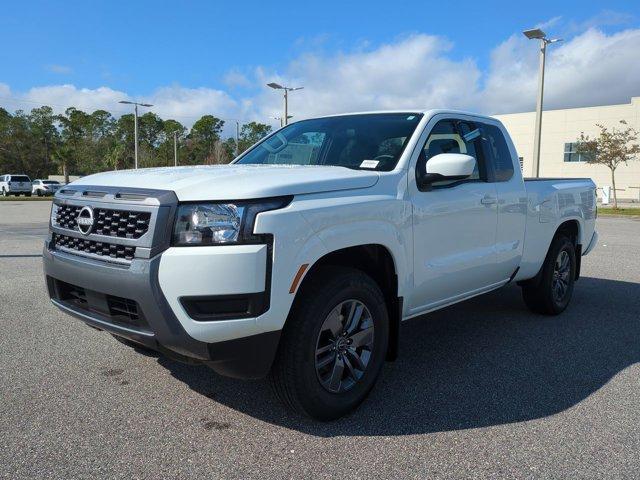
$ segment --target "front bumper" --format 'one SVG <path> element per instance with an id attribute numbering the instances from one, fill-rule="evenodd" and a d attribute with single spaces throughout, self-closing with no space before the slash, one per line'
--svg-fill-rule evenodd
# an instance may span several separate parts
<path id="1" fill-rule="evenodd" d="M 229 278 L 228 265 L 221 264 L 216 267 L 206 255 L 198 259 L 180 257 L 183 251 L 171 253 L 172 249 L 149 259 L 136 258 L 126 266 L 83 257 L 51 248 L 48 241 L 43 252 L 44 270 L 51 300 L 57 307 L 94 327 L 128 339 L 171 356 L 184 357 L 205 363 L 220 374 L 238 378 L 258 378 L 267 375 L 276 352 L 280 334 L 279 330 L 254 334 L 255 318 L 233 319 L 228 318 L 199 321 L 189 317 L 181 302 L 181 294 L 197 298 L 205 292 L 230 293 L 219 289 L 234 288 L 233 281 L 221 282 L 217 285 L 201 281 L 212 267 L 216 269 L 217 278 Z M 191 281 L 185 273 L 185 265 L 201 269 L 202 274 Z M 247 334 L 238 337 L 238 326 Z M 231 258 L 228 254 L 218 258 Z M 231 330 L 235 331 L 233 335 L 226 334 Z M 79 287 L 80 294 L 72 288 Z"/>

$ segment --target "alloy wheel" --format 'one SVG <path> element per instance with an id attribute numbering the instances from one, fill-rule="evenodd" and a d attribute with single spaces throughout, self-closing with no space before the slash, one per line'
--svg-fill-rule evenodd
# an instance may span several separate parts
<path id="1" fill-rule="evenodd" d="M 331 393 L 341 393 L 351 389 L 358 383 L 363 376 L 371 359 L 374 345 L 374 324 L 372 316 L 368 308 L 360 301 L 353 299 L 341 302 L 328 314 L 323 323 L 316 343 L 315 364 L 317 376 L 322 386 Z"/>
<path id="2" fill-rule="evenodd" d="M 559 303 L 563 301 L 568 291 L 571 269 L 571 265 L 569 253 L 565 250 L 561 250 L 556 259 L 554 266 L 552 285 L 554 300 Z"/>

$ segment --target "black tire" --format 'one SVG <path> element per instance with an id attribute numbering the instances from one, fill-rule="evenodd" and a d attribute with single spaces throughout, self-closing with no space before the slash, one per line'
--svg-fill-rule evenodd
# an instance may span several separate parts
<path id="1" fill-rule="evenodd" d="M 39 197 L 43 196 L 42 195 L 42 191 L 38 189 L 37 191 L 36 189 L 36 195 Z"/>
<path id="2" fill-rule="evenodd" d="M 2 196 L 4 197 L 8 197 L 9 195 L 10 194 L 6 191 L 7 190 L 3 188 L 2 191 Z"/>
<path id="3" fill-rule="evenodd" d="M 334 420 L 355 409 L 367 396 L 375 384 L 384 363 L 389 339 L 389 321 L 384 297 L 376 282 L 359 270 L 340 267 L 322 267 L 303 283 L 284 328 L 277 354 L 269 376 L 271 384 L 278 398 L 287 406 L 297 412 L 319 420 Z M 329 316 L 351 302 L 356 306 L 364 305 L 364 313 L 359 314 L 360 319 L 366 317 L 367 326 L 358 324 L 353 335 L 361 334 L 373 326 L 370 332 L 374 335 L 365 351 L 361 347 L 345 347 L 350 350 L 332 353 L 334 365 L 338 356 L 345 373 L 340 375 L 339 389 L 345 387 L 345 391 L 332 392 L 322 382 L 317 357 L 320 343 L 329 331 L 326 327 Z M 353 369 L 356 364 L 353 353 L 359 348 L 358 359 L 368 358 L 363 370 Z M 345 325 L 349 320 L 343 316 L 334 316 L 337 320 Z M 351 346 L 352 337 L 346 337 Z M 342 335 L 337 335 L 337 343 Z"/>
<path id="4" fill-rule="evenodd" d="M 32 193 L 25 193 L 26 198 L 27 197 L 31 197 L 32 195 Z"/>
<path id="5" fill-rule="evenodd" d="M 566 309 L 571 299 L 574 286 L 576 270 L 576 252 L 574 243 L 564 235 L 557 235 L 551 245 L 542 268 L 540 279 L 538 283 L 528 282 L 523 285 L 522 290 L 524 302 L 532 312 L 548 315 L 558 315 Z M 561 273 L 557 265 L 565 255 L 568 261 L 568 269 L 565 273 Z M 558 282 L 563 284 L 562 288 L 558 287 Z"/>

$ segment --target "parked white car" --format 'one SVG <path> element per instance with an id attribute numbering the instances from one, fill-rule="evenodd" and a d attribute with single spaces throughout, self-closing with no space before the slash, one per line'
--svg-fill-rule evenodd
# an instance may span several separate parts
<path id="1" fill-rule="evenodd" d="M 0 194 L 6 197 L 10 195 L 14 195 L 17 196 L 21 194 L 30 197 L 32 194 L 32 184 L 30 178 L 25 175 L 8 174 L 0 176 Z"/>
<path id="2" fill-rule="evenodd" d="M 35 179 L 32 183 L 32 193 L 38 196 L 43 196 L 54 195 L 55 193 L 62 185 L 60 182 L 53 180 L 47 180 Z"/>
<path id="3" fill-rule="evenodd" d="M 525 304 L 534 312 L 556 316 L 568 307 L 583 258 L 597 244 L 595 184 L 589 179 L 523 179 L 514 145 L 500 122 L 490 117 L 444 110 L 354 114 L 311 119 L 290 124 L 258 143 L 227 166 L 146 169 L 95 174 L 76 181 L 56 193 L 51 214 L 51 232 L 44 249 L 44 269 L 52 302 L 66 312 L 128 344 L 147 347 L 179 359 L 200 362 L 227 376 L 253 378 L 269 375 L 278 396 L 292 409 L 319 419 L 339 418 L 362 402 L 380 374 L 384 362 L 397 356 L 401 322 L 428 313 L 517 281 L 522 288 Z"/>

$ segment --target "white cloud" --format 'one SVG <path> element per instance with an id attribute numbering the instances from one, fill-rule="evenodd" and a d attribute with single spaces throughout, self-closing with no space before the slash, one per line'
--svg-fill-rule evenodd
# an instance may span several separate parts
<path id="1" fill-rule="evenodd" d="M 70 84 L 58 85 L 39 87 L 35 87 L 20 95 L 20 100 L 23 100 L 25 104 L 30 104 L 51 105 L 56 112 L 62 112 L 67 108 L 72 106 L 82 110 L 91 111 L 98 109 L 113 110 L 117 110 L 120 106 L 116 103 L 120 100 L 129 98 L 126 93 L 112 89 L 108 87 L 101 87 L 94 89 L 82 88 L 78 88 Z"/>
<path id="2" fill-rule="evenodd" d="M 242 87 L 249 87 L 253 86 L 253 85 L 250 79 L 238 70 L 231 70 L 225 74 L 223 80 L 226 85 L 231 88 Z"/>
<path id="3" fill-rule="evenodd" d="M 317 115 L 360 110 L 430 108 L 447 107 L 491 113 L 504 113 L 534 109 L 537 82 L 538 52 L 536 44 L 517 33 L 493 48 L 487 72 L 482 72 L 474 59 L 454 58 L 451 52 L 452 44 L 445 38 L 422 34 L 414 34 L 377 47 L 363 44 L 356 50 L 332 54 L 302 53 L 279 72 L 266 66 L 246 67 L 244 71 L 232 70 L 225 77 L 226 84 L 254 94 L 230 93 L 221 89 L 165 86 L 136 99 L 155 104 L 151 110 L 166 118 L 174 117 L 189 127 L 202 114 L 212 114 L 222 118 L 270 122 L 270 117 L 282 115 L 282 94 L 264 86 L 271 81 L 305 88 L 290 94 L 290 112 L 297 119 Z M 549 46 L 545 95 L 545 108 L 560 108 L 612 103 L 627 103 L 630 97 L 640 95 L 640 29 L 630 29 L 608 34 L 596 28 L 590 28 L 577 35 L 569 36 L 566 42 Z M 118 114 L 129 110 L 116 102 L 130 97 L 127 93 L 105 86 L 93 89 L 81 88 L 69 84 L 37 87 L 24 92 L 12 92 L 8 85 L 0 84 L 0 106 L 28 109 L 39 104 L 48 104 L 62 112 L 67 105 L 87 110 L 106 109 Z M 561 18 L 545 22 L 556 30 L 562 30 Z"/>
<path id="4" fill-rule="evenodd" d="M 67 75 L 65 74 L 69 74 L 73 72 L 72 68 L 68 66 L 56 64 L 51 64 L 46 66 L 47 70 L 53 73 Z"/>
<path id="5" fill-rule="evenodd" d="M 549 45 L 545 83 L 545 108 L 563 108 L 628 102 L 631 96 L 640 96 L 640 63 L 637 58 L 640 47 L 640 29 L 628 30 L 608 35 L 597 29 L 590 29 L 564 43 Z M 534 43 L 518 36 L 513 36 L 495 49 L 492 54 L 492 61 L 482 94 L 483 100 L 478 106 L 481 110 L 501 113 L 534 109 L 538 70 L 538 51 Z"/>
<path id="6" fill-rule="evenodd" d="M 309 54 L 303 55 L 291 63 L 283 76 L 261 68 L 256 71 L 257 84 L 263 84 L 271 80 L 286 85 L 304 85 L 304 89 L 290 94 L 291 111 L 300 117 L 338 112 L 380 109 L 397 109 L 452 106 L 465 107 L 472 103 L 480 73 L 476 63 L 471 59 L 453 60 L 446 55 L 452 47 L 449 42 L 439 37 L 424 35 L 413 35 L 391 44 L 387 44 L 375 49 L 325 56 Z M 281 112 L 282 98 L 276 92 L 266 89 L 254 99 L 256 113 L 264 117 Z"/>
<path id="7" fill-rule="evenodd" d="M 238 110 L 238 102 L 227 93 L 221 90 L 206 88 L 188 88 L 177 86 L 159 88 L 150 95 L 145 96 L 142 100 L 155 106 L 151 109 L 165 118 L 175 118 L 183 123 L 190 125 L 202 115 L 211 114 L 223 118 L 234 118 Z"/>
<path id="8" fill-rule="evenodd" d="M 50 105 L 56 113 L 62 113 L 67 108 L 72 106 L 89 112 L 99 109 L 103 109 L 111 112 L 116 116 L 131 111 L 128 106 L 117 104 L 121 100 L 135 100 L 125 92 L 105 87 L 99 87 L 94 89 L 80 88 L 70 84 L 35 87 L 21 94 L 13 93 L 8 85 L 0 84 L 0 104 L 6 105 L 12 108 L 28 110 L 38 105 Z M 206 88 L 185 88 L 178 86 L 160 87 L 150 94 L 136 99 L 145 103 L 153 104 L 152 110 L 164 118 L 174 118 L 189 126 L 203 114 L 212 114 L 224 117 L 232 117 L 238 110 L 236 101 L 223 91 Z"/>

